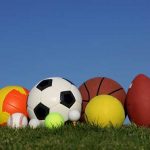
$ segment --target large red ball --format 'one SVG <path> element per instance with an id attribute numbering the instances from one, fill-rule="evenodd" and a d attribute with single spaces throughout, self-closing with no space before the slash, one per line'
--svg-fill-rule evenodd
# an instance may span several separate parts
<path id="1" fill-rule="evenodd" d="M 150 78 L 142 74 L 140 74 L 136 76 L 132 82 L 132 83 L 127 93 L 126 104 L 126 108 L 130 121 L 133 122 L 138 125 L 143 126 L 150 127 Z"/>
<path id="2" fill-rule="evenodd" d="M 84 82 L 79 88 L 80 91 L 82 96 L 83 101 L 82 102 L 82 111 L 81 118 L 82 122 L 84 119 L 83 115 L 84 117 L 85 108 L 89 101 L 93 98 L 98 95 L 102 95 L 102 94 L 114 96 L 115 97 L 119 100 L 120 100 L 124 107 L 124 105 L 126 96 L 126 92 L 125 91 L 121 85 L 115 81 L 109 78 L 105 77 L 96 77 L 91 79 L 90 79 Z"/>
<path id="3" fill-rule="evenodd" d="M 22 113 L 26 116 L 28 117 L 27 108 L 27 99 L 29 91 L 28 90 L 24 88 L 24 90 L 26 93 L 27 94 L 23 94 L 16 90 L 13 90 L 11 91 L 7 94 L 3 103 L 3 111 L 6 112 L 10 112 L 8 113 L 12 114 L 17 112 Z"/>
<path id="4" fill-rule="evenodd" d="M 0 126 L 5 126 L 10 115 L 12 115 L 14 113 L 22 113 L 26 116 L 28 117 L 27 106 L 27 102 L 29 91 L 25 88 L 21 86 L 7 86 L 3 88 L 0 91 Z"/>

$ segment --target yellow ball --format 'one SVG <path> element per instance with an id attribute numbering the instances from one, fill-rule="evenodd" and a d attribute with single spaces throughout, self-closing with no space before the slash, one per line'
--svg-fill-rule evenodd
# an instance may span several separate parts
<path id="1" fill-rule="evenodd" d="M 111 126 L 116 127 L 120 127 L 123 123 L 125 119 L 125 112 L 123 106 L 119 100 L 112 96 L 108 95 L 101 95 L 94 97 L 87 105 L 85 109 L 85 120 L 89 123 L 93 125 L 96 125 L 102 127 L 109 127 Z"/>

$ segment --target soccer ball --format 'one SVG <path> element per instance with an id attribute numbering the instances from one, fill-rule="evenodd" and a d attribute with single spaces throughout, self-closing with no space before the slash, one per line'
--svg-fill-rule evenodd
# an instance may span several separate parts
<path id="1" fill-rule="evenodd" d="M 69 111 L 74 110 L 81 112 L 82 98 L 80 93 L 77 87 L 71 82 L 70 81 L 63 78 L 58 77 L 54 77 L 52 78 L 48 78 L 41 81 L 36 85 L 33 87 L 29 94 L 27 105 L 27 108 L 30 119 L 34 119 L 45 120 L 46 116 L 50 113 L 53 112 L 57 112 L 61 114 L 64 118 L 65 122 L 66 120 L 67 122 L 68 118 Z"/>

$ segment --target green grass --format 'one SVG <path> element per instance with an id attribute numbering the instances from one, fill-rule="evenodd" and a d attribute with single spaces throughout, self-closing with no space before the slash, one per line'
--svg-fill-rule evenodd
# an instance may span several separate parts
<path id="1" fill-rule="evenodd" d="M 28 128 L 22 129 L 12 129 L 5 127 L 0 127 L 0 149 L 19 149 L 17 150 L 26 149 L 50 149 L 63 150 L 61 149 L 68 150 L 66 149 L 75 150 L 90 149 L 95 150 L 93 149 L 104 150 L 106 149 L 111 150 L 119 150 L 123 149 L 132 150 L 139 150 L 150 149 L 150 129 L 146 128 L 139 128 L 135 126 L 125 126 L 121 128 L 117 129 L 111 128 L 103 129 L 96 127 L 84 124 L 81 124 L 74 127 L 71 125 L 66 125 L 60 129 L 50 130 L 46 128 L 42 128 L 32 129 Z"/>

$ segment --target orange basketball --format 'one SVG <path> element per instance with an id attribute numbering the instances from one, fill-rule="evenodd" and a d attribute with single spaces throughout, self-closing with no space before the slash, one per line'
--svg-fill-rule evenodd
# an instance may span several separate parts
<path id="1" fill-rule="evenodd" d="M 28 117 L 27 108 L 27 99 L 29 92 L 26 88 L 19 86 L 8 86 L 6 87 L 5 87 L 1 89 L 0 90 L 0 125 L 5 125 L 7 121 L 9 116 L 14 113 L 18 113 L 16 112 L 22 113 L 26 116 Z"/>
<path id="2" fill-rule="evenodd" d="M 84 82 L 79 88 L 80 91 L 82 96 L 82 108 L 81 121 L 85 120 L 84 119 L 83 115 L 84 117 L 85 108 L 89 101 L 96 96 L 104 94 L 106 95 L 110 95 L 118 99 L 123 105 L 124 106 L 126 96 L 126 92 L 125 91 L 121 85 L 115 81 L 109 78 L 103 77 L 96 77 L 91 79 L 90 79 Z"/>

